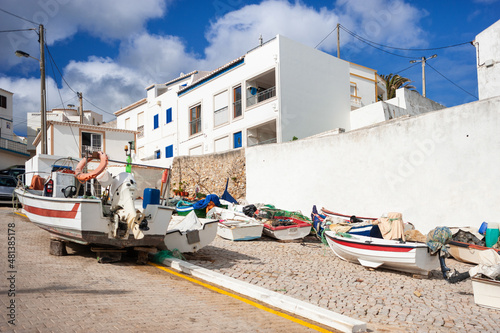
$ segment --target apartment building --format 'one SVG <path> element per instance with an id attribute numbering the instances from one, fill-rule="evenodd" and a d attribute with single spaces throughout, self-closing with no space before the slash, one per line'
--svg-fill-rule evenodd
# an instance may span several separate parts
<path id="1" fill-rule="evenodd" d="M 146 97 L 116 112 L 118 128 L 137 130 L 136 161 L 154 160 L 157 165 L 170 166 L 174 156 L 206 154 L 262 144 L 283 142 L 306 137 L 337 128 L 349 130 L 351 126 L 350 111 L 376 102 L 379 95 L 385 96 L 385 85 L 375 70 L 345 61 L 282 36 L 278 35 L 271 40 L 249 51 L 244 55 L 210 72 L 193 71 L 166 83 L 148 86 Z"/>

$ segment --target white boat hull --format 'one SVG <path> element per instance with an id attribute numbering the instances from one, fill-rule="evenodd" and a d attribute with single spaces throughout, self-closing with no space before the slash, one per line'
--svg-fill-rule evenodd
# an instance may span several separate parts
<path id="1" fill-rule="evenodd" d="M 156 246 L 163 241 L 174 208 L 155 205 L 148 205 L 143 213 L 148 217 L 148 224 L 149 230 L 143 231 L 144 238 L 136 240 L 131 232 L 127 239 L 115 238 L 111 237 L 111 222 L 109 217 L 104 214 L 100 199 L 61 198 L 40 196 L 21 189 L 16 189 L 15 193 L 23 208 L 23 212 L 31 222 L 50 232 L 52 236 L 61 239 L 83 244 L 95 244 L 121 247 L 144 246 Z"/>
<path id="2" fill-rule="evenodd" d="M 437 255 L 431 255 L 427 246 L 422 243 L 415 243 L 411 242 L 401 243 L 399 241 L 382 239 L 356 235 L 349 235 L 352 237 L 345 237 L 332 231 L 325 231 L 325 236 L 330 247 L 335 254 L 340 258 L 344 260 L 360 264 L 366 267 L 375 268 L 379 267 L 411 273 L 426 275 L 432 270 L 439 268 L 439 259 Z"/>
<path id="3" fill-rule="evenodd" d="M 482 306 L 495 309 L 500 309 L 500 281 L 484 278 L 478 278 L 474 277 L 472 280 L 472 284 L 474 296 L 474 300 L 476 304 Z"/>
<path id="4" fill-rule="evenodd" d="M 198 251 L 212 242 L 215 238 L 217 234 L 217 228 L 218 220 L 198 218 L 202 225 L 200 228 L 183 231 L 176 229 L 168 230 L 165 236 L 163 244 L 160 248 L 167 249 L 171 251 L 177 250 L 183 253 L 193 253 Z M 184 219 L 184 216 L 173 216 L 172 219 Z"/>
<path id="5" fill-rule="evenodd" d="M 311 228 L 311 224 L 306 226 L 292 226 L 284 228 L 270 228 L 264 225 L 263 233 L 268 236 L 280 240 L 291 240 L 300 239 L 305 237 L 310 234 Z"/>
<path id="6" fill-rule="evenodd" d="M 258 239 L 262 236 L 263 228 L 263 224 L 261 223 L 249 221 L 235 221 L 227 220 L 222 223 L 219 223 L 217 233 L 222 238 L 234 241 L 241 241 Z"/>

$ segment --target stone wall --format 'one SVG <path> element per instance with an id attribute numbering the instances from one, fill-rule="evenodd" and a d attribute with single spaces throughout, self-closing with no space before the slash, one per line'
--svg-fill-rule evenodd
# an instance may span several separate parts
<path id="1" fill-rule="evenodd" d="M 245 153 L 244 149 L 234 150 L 235 151 L 198 156 L 185 156 L 175 157 L 172 165 L 171 190 L 171 196 L 174 195 L 173 191 L 179 187 L 179 183 L 183 181 L 183 188 L 188 192 L 190 197 L 194 197 L 197 187 L 199 193 L 223 195 L 227 179 L 229 178 L 228 192 L 236 199 L 244 199 L 246 196 L 246 181 L 245 158 Z"/>

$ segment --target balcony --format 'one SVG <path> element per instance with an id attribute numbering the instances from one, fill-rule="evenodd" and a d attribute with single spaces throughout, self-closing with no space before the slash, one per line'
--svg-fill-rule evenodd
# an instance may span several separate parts
<path id="1" fill-rule="evenodd" d="M 27 151 L 27 144 L 3 138 L 0 138 L 0 149 L 22 154 L 28 156 L 30 155 Z"/>
<path id="2" fill-rule="evenodd" d="M 258 92 L 254 95 L 249 96 L 247 99 L 247 107 L 249 107 L 257 104 L 276 96 L 276 87 L 274 86 L 260 92 Z"/>

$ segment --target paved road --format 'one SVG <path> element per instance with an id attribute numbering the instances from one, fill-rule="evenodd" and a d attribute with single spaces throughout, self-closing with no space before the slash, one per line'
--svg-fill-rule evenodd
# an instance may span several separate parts
<path id="1" fill-rule="evenodd" d="M 306 332 L 314 330 L 224 295 L 210 290 L 149 265 L 136 265 L 132 256 L 117 264 L 98 264 L 94 254 L 86 247 L 75 245 L 68 249 L 69 256 L 57 257 L 48 254 L 49 235 L 25 219 L 12 213 L 9 207 L 0 207 L 0 263 L 1 270 L 0 285 L 1 313 L 0 332 L 195 332 Z M 9 224 L 14 231 L 15 241 L 15 261 L 9 263 L 7 237 Z M 10 304 L 13 299 L 15 303 L 15 326 L 9 324 Z M 15 288 L 15 296 L 8 293 Z M 13 274 L 15 279 L 8 280 Z"/>
<path id="2" fill-rule="evenodd" d="M 280 243 L 266 237 L 251 242 L 231 242 L 217 237 L 209 246 L 202 249 L 194 255 L 186 256 L 189 262 L 234 278 L 267 288 L 338 313 L 367 322 L 368 331 L 384 332 L 500 332 L 500 311 L 477 306 L 474 302 L 471 279 L 452 285 L 443 280 L 440 271 L 432 271 L 430 279 L 417 279 L 408 274 L 385 270 L 370 270 L 337 258 L 329 248 L 323 245 L 313 237 L 308 236 L 304 243 Z M 474 266 L 448 259 L 446 264 L 462 273 Z"/>

